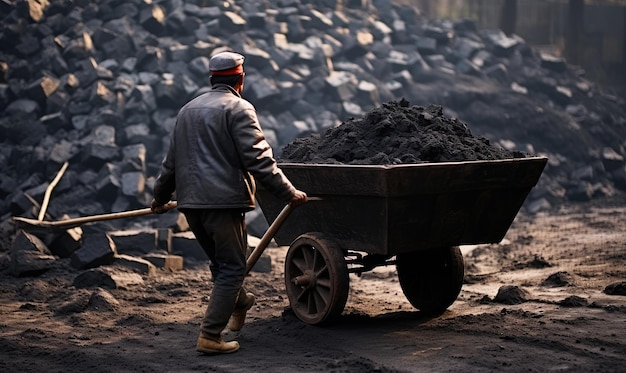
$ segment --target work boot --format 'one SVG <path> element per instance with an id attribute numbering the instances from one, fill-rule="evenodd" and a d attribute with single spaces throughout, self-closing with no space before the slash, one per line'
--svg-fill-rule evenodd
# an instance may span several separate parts
<path id="1" fill-rule="evenodd" d="M 209 354 L 222 354 L 231 353 L 235 352 L 239 350 L 239 343 L 236 341 L 225 342 L 221 337 L 206 337 L 201 334 L 198 338 L 197 343 L 197 351 L 202 353 Z"/>
<path id="2" fill-rule="evenodd" d="M 232 331 L 237 331 L 241 330 L 245 322 L 246 314 L 249 309 L 254 305 L 255 301 L 255 296 L 251 293 L 247 293 L 245 299 L 241 304 L 237 304 L 230 319 L 228 324 L 228 328 Z"/>

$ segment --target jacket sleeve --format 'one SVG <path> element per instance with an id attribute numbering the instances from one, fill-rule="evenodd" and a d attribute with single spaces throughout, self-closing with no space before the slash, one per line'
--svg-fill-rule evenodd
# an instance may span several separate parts
<path id="1" fill-rule="evenodd" d="M 286 202 L 290 200 L 295 194 L 296 189 L 278 167 L 271 147 L 267 141 L 260 126 L 255 109 L 252 107 L 237 112 L 234 117 L 232 130 L 233 140 L 239 152 L 241 161 L 245 171 L 249 172 L 261 185 L 272 193 L 278 198 Z"/>
<path id="2" fill-rule="evenodd" d="M 154 189 L 154 198 L 158 204 L 166 204 L 171 199 L 176 187 L 175 178 L 175 131 L 172 132 L 168 151 L 162 163 L 161 169 L 160 173 L 155 182 Z"/>

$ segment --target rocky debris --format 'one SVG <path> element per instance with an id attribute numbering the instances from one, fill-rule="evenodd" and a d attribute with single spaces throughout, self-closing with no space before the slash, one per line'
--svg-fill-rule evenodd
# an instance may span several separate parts
<path id="1" fill-rule="evenodd" d="M 276 153 L 296 137 L 321 132 L 392 99 L 403 97 L 421 105 L 436 103 L 471 125 L 477 133 L 512 149 L 554 155 L 553 172 L 568 178 L 591 157 L 599 161 L 606 148 L 623 157 L 624 120 L 623 101 L 601 91 L 561 58 L 534 51 L 519 36 L 507 36 L 499 30 L 477 30 L 470 21 L 427 20 L 415 8 L 380 0 L 355 4 L 279 1 L 276 7 L 261 3 L 241 5 L 219 1 L 120 4 L 104 0 L 93 4 L 49 2 L 35 18 L 20 10 L 27 1 L 18 1 L 4 13 L 1 39 L 5 47 L 0 54 L 3 68 L 0 101 L 4 114 L 0 121 L 7 147 L 0 160 L 15 166 L 2 176 L 3 211 L 22 215 L 30 205 L 17 203 L 13 197 L 45 182 L 64 160 L 71 162 L 66 189 L 59 188 L 56 194 L 73 194 L 70 198 L 95 201 L 92 208 L 101 212 L 116 211 L 148 204 L 151 178 L 155 176 L 178 109 L 187 100 L 208 88 L 207 58 L 215 51 L 232 48 L 247 55 L 248 98 L 259 108 L 259 116 Z M 601 192 L 598 182 L 610 190 L 624 166 L 623 159 L 610 171 L 596 167 L 589 181 L 593 194 Z M 49 212 L 86 213 L 57 196 Z M 32 173 L 38 178 L 24 183 Z M 564 196 L 552 195 L 553 202 Z"/>
<path id="2" fill-rule="evenodd" d="M 182 256 L 182 257 L 190 259 L 194 261 L 203 262 L 207 261 L 208 257 L 199 244 L 196 240 L 194 234 L 190 231 L 173 234 L 172 238 L 173 254 Z"/>
<path id="3" fill-rule="evenodd" d="M 555 273 L 554 273 L 549 276 L 542 282 L 542 286 L 551 287 L 555 287 L 574 286 L 574 281 L 572 275 L 567 272 L 560 271 Z"/>
<path id="4" fill-rule="evenodd" d="M 515 260 L 512 268 L 520 269 L 533 268 L 545 268 L 550 267 L 553 265 L 545 259 L 539 255 L 534 255 L 533 260 L 525 260 L 521 261 Z M 532 239 L 530 240 L 526 239 L 522 239 L 519 243 L 525 245 L 529 245 Z"/>
<path id="5" fill-rule="evenodd" d="M 112 264 L 115 258 L 116 250 L 115 245 L 110 236 L 104 232 L 100 234 L 93 234 L 86 237 L 83 245 L 73 253 L 70 259 L 72 267 L 79 269 L 87 269 L 96 267 L 102 265 Z"/>
<path id="6" fill-rule="evenodd" d="M 542 268 L 551 267 L 552 265 L 551 263 L 541 256 L 537 255 L 535 255 L 533 259 L 530 261 L 526 263 L 525 267 L 530 268 Z"/>
<path id="7" fill-rule="evenodd" d="M 336 127 L 327 130 L 322 133 L 296 139 L 285 147 L 279 160 L 281 162 L 314 163 L 368 164 L 388 165 L 393 164 L 412 164 L 428 162 L 446 162 L 524 158 L 524 154 L 492 145 L 487 139 L 474 136 L 466 124 L 458 119 L 449 118 L 444 115 L 442 107 L 433 105 L 425 107 L 413 105 L 403 99 L 399 101 L 390 101 L 357 118 L 353 118 Z"/>
<path id="8" fill-rule="evenodd" d="M 86 308 L 97 311 L 117 311 L 120 307 L 120 303 L 111 293 L 104 289 L 96 288 L 91 295 Z"/>
<path id="9" fill-rule="evenodd" d="M 183 256 L 164 254 L 156 253 L 152 253 L 144 256 L 142 258 L 153 264 L 157 268 L 172 272 L 178 271 L 183 269 Z"/>
<path id="10" fill-rule="evenodd" d="M 119 254 L 115 256 L 113 264 L 119 266 L 130 269 L 139 274 L 147 276 L 154 276 L 156 273 L 156 266 L 149 261 L 145 259 L 132 256 L 124 254 Z"/>
<path id="11" fill-rule="evenodd" d="M 584 298 L 574 295 L 572 295 L 558 302 L 559 305 L 563 307 L 587 307 L 589 304 L 588 300 Z"/>
<path id="12" fill-rule="evenodd" d="M 616 283 L 613 283 L 606 286 L 603 292 L 606 294 L 611 295 L 622 295 L 622 296 L 626 295 L 626 282 L 620 282 Z"/>
<path id="13" fill-rule="evenodd" d="M 77 289 L 66 296 L 61 299 L 56 299 L 50 302 L 50 308 L 54 311 L 55 315 L 66 315 L 78 313 L 85 311 L 88 307 L 92 292 L 87 289 Z"/>
<path id="14" fill-rule="evenodd" d="M 171 252 L 172 242 L 172 236 L 173 232 L 172 229 L 164 228 L 158 228 L 156 234 L 156 250 L 164 252 L 169 253 Z"/>
<path id="15" fill-rule="evenodd" d="M 79 227 L 75 227 L 62 232 L 48 235 L 45 236 L 46 240 L 45 241 L 52 254 L 61 258 L 69 258 L 77 250 L 82 246 L 83 230 Z"/>
<path id="16" fill-rule="evenodd" d="M 626 189 L 625 161 L 626 111 L 623 99 L 605 92 L 586 79 L 580 68 L 568 65 L 564 59 L 535 51 L 517 35 L 506 36 L 501 30 L 478 30 L 471 21 L 428 20 L 416 8 L 386 0 L 356 2 L 283 0 L 274 3 L 221 1 L 120 2 L 112 0 L 77 2 L 19 0 L 1 3 L 0 49 L 0 168 L 0 219 L 4 222 L 12 216 L 34 216 L 48 184 L 63 163 L 69 161 L 69 168 L 53 192 L 48 211 L 49 218 L 72 217 L 142 208 L 150 204 L 152 183 L 158 171 L 178 109 L 191 98 L 208 89 L 208 57 L 219 50 L 232 49 L 247 54 L 245 97 L 256 105 L 268 140 L 278 154 L 294 139 L 331 129 L 391 100 L 405 99 L 420 106 L 439 105 L 447 117 L 463 119 L 477 136 L 509 151 L 549 156 L 550 161 L 539 184 L 528 197 L 527 211 L 538 212 L 566 200 L 584 200 Z M 189 229 L 180 213 L 173 212 L 157 217 L 116 221 L 101 225 L 103 232 L 148 226 L 184 232 Z M 55 254 L 64 257 L 79 250 L 50 244 Z M 259 235 L 267 223 L 251 221 L 248 226 Z"/>
<path id="17" fill-rule="evenodd" d="M 143 278 L 138 274 L 128 269 L 118 268 L 110 266 L 102 266 L 83 271 L 73 280 L 73 286 L 77 288 L 96 288 L 94 287 L 110 289 L 127 289 L 135 285 L 143 284 Z"/>
<path id="18" fill-rule="evenodd" d="M 81 228 L 73 228 L 67 231 L 44 233 L 40 231 L 33 233 L 23 230 L 19 230 L 12 244 L 10 253 L 0 255 L 4 264 L 0 265 L 0 270 L 9 269 L 14 276 L 38 276 L 55 267 L 55 263 L 62 258 L 68 259 L 67 264 L 74 270 L 87 270 L 103 266 L 115 266 L 125 268 L 142 276 L 155 276 L 157 269 L 170 272 L 183 270 L 183 260 L 188 260 L 192 263 L 206 263 L 208 258 L 195 239 L 192 232 L 181 232 L 174 234 L 171 229 L 142 229 L 102 232 L 101 228 L 93 229 L 87 225 L 84 234 Z M 271 269 L 271 259 L 266 255 L 262 255 L 251 271 L 268 273 Z M 249 243 L 258 243 L 258 238 L 249 235 Z M 54 244 L 57 250 L 52 252 L 46 242 Z M 72 236 L 71 232 L 81 231 L 79 236 Z"/>
<path id="19" fill-rule="evenodd" d="M 146 254 L 154 251 L 156 247 L 156 238 L 157 231 L 153 229 L 130 229 L 124 230 L 112 231 L 107 233 L 115 245 L 117 254 L 132 254 L 137 255 Z"/>
<path id="20" fill-rule="evenodd" d="M 517 286 L 507 285 L 499 288 L 496 296 L 494 297 L 493 302 L 510 305 L 519 304 L 526 302 L 529 298 L 529 293 L 528 291 Z"/>
<path id="21" fill-rule="evenodd" d="M 17 292 L 17 296 L 21 299 L 27 300 L 33 302 L 44 302 L 48 301 L 53 294 L 54 285 L 53 287 L 48 281 L 35 278 L 22 285 Z"/>
<path id="22" fill-rule="evenodd" d="M 46 271 L 52 267 L 56 258 L 52 256 L 46 245 L 37 237 L 20 229 L 16 236 L 11 249 L 11 271 L 16 276 L 36 275 Z"/>
<path id="23" fill-rule="evenodd" d="M 541 211 L 549 210 L 552 206 L 548 199 L 544 197 L 540 197 L 540 198 L 530 200 L 525 203 L 525 210 L 531 214 L 535 214 Z"/>

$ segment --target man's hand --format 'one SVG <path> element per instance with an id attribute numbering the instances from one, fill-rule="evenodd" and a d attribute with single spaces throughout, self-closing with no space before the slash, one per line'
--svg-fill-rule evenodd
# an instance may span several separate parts
<path id="1" fill-rule="evenodd" d="M 298 206 L 303 204 L 307 202 L 307 196 L 305 192 L 298 190 L 297 189 L 295 194 L 289 202 L 293 207 Z"/>
<path id="2" fill-rule="evenodd" d="M 166 212 L 167 210 L 163 207 L 166 205 L 162 204 L 159 204 L 154 198 L 151 203 L 151 207 L 150 207 L 152 212 L 157 214 L 161 214 Z"/>

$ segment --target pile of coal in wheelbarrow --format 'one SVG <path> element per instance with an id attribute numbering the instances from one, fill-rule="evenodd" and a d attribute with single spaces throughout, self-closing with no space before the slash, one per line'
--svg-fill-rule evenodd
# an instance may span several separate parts
<path id="1" fill-rule="evenodd" d="M 301 163 L 381 165 L 425 163 L 430 162 L 447 162 L 520 158 L 528 157 L 523 152 L 511 151 L 492 144 L 486 138 L 474 136 L 466 124 L 458 119 L 446 117 L 441 106 L 433 105 L 424 106 L 411 105 L 404 98 L 399 101 L 390 101 L 368 112 L 359 118 L 353 118 L 334 128 L 330 128 L 323 133 L 295 139 L 283 149 L 278 162 Z"/>

